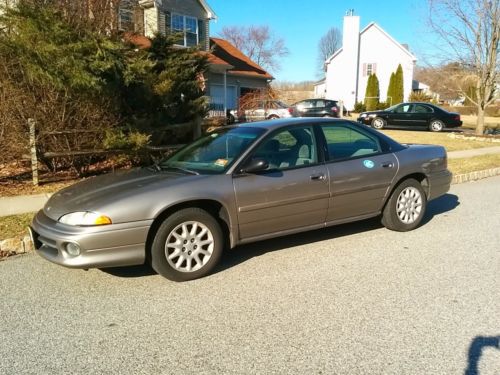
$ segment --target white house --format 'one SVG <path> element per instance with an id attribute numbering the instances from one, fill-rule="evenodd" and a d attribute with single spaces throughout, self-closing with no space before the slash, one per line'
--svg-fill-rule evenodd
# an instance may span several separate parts
<path id="1" fill-rule="evenodd" d="M 391 73 L 395 72 L 400 63 L 402 67 L 404 80 L 404 98 L 407 100 L 412 90 L 413 72 L 416 61 L 416 57 L 403 45 L 399 43 L 374 22 L 370 24 L 360 31 L 360 16 L 354 16 L 352 10 L 344 17 L 343 34 L 343 46 L 325 61 L 326 79 L 326 97 L 337 100 L 343 100 L 345 108 L 352 110 L 356 101 L 364 101 L 366 88 L 369 75 L 374 73 L 378 76 L 380 91 L 380 101 L 391 101 L 391 98 L 386 98 L 387 90 L 389 84 Z"/>

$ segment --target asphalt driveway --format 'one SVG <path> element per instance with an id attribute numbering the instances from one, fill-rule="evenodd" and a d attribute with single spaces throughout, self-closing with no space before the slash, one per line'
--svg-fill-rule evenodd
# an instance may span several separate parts
<path id="1" fill-rule="evenodd" d="M 0 374 L 118 373 L 129 374 L 450 374 L 498 374 L 500 364 L 500 176 L 476 182 L 454 185 L 449 194 L 431 203 L 425 224 L 416 231 L 405 233 L 390 232 L 372 220 L 240 247 L 226 254 L 217 273 L 201 280 L 180 284 L 167 281 L 144 267 L 89 271 L 71 270 L 53 265 L 32 254 L 0 262 Z"/>

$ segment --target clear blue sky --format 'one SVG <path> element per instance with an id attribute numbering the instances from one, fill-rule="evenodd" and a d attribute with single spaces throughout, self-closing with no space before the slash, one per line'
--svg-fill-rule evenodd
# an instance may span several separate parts
<path id="1" fill-rule="evenodd" d="M 318 42 L 330 27 L 338 27 L 342 32 L 342 23 L 343 17 L 348 9 L 354 9 L 354 14 L 360 16 L 361 29 L 371 22 L 375 22 L 399 42 L 409 44 L 411 50 L 421 62 L 423 58 L 421 51 L 425 50 L 425 41 L 430 36 L 425 34 L 427 4 L 427 0 L 385 0 L 381 1 L 353 0 L 343 1 L 309 0 L 206 0 L 218 17 L 217 21 L 211 23 L 211 35 L 215 37 L 224 26 L 269 25 L 276 35 L 283 37 L 291 54 L 282 60 L 282 69 L 278 72 L 273 72 L 277 80 L 288 81 L 316 80 Z"/>

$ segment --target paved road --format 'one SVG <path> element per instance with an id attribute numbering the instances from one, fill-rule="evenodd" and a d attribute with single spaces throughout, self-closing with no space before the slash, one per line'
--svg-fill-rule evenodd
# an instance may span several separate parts
<path id="1" fill-rule="evenodd" d="M 500 176 L 481 181 L 453 186 L 449 195 L 431 203 L 426 225 L 411 233 L 395 233 L 382 228 L 374 220 L 241 247 L 226 254 L 219 272 L 207 278 L 183 284 L 172 283 L 139 267 L 108 271 L 92 270 L 87 272 L 54 266 L 34 255 L 21 256 L 0 263 L 0 374 L 118 373 L 131 374 L 462 374 L 499 374 L 500 367 Z"/>

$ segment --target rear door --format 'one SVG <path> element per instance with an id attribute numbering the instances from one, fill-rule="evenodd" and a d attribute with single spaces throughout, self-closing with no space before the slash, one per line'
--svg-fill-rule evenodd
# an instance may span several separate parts
<path id="1" fill-rule="evenodd" d="M 395 156 L 389 152 L 383 141 L 371 133 L 347 123 L 334 123 L 320 126 L 326 143 L 326 149 L 327 167 L 330 178 L 330 190 L 331 194 L 327 218 L 327 222 L 331 222 L 350 218 L 368 216 L 380 211 L 385 198 L 398 169 L 398 162 Z"/>
<path id="2" fill-rule="evenodd" d="M 414 104 L 412 108 L 411 119 L 412 117 L 412 125 L 420 127 L 427 127 L 434 113 L 433 109 L 431 107 L 424 104 Z"/>

